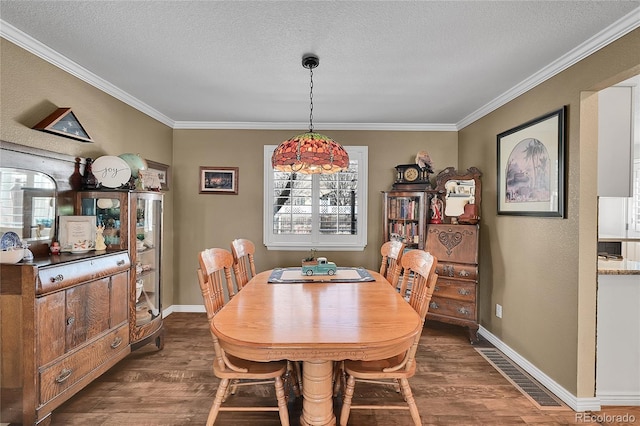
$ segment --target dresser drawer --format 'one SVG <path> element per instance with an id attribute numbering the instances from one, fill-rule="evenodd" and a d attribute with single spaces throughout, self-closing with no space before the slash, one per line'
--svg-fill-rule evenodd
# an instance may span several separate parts
<path id="1" fill-rule="evenodd" d="M 474 303 L 476 299 L 476 286 L 475 282 L 468 282 L 449 279 L 439 276 L 434 290 L 433 297 L 451 298 L 452 299 Z"/>
<path id="2" fill-rule="evenodd" d="M 36 288 L 36 294 L 40 295 L 57 290 L 75 285 L 79 283 L 92 280 L 110 275 L 130 269 L 130 262 L 128 254 L 125 251 L 108 255 L 97 256 L 72 262 L 39 268 L 38 277 Z"/>
<path id="3" fill-rule="evenodd" d="M 437 297 L 434 295 L 430 303 L 428 314 L 447 316 L 465 320 L 474 321 L 476 320 L 476 309 L 475 302 L 466 302 L 447 298 Z"/>
<path id="4" fill-rule="evenodd" d="M 478 275 L 478 269 L 477 265 L 440 262 L 439 259 L 436 269 L 437 274 L 441 277 L 445 277 L 456 278 L 474 281 L 477 281 Z"/>
<path id="5" fill-rule="evenodd" d="M 106 362 L 124 352 L 129 353 L 129 326 L 125 324 L 110 332 L 57 362 L 40 370 L 40 386 L 39 400 L 40 404 L 44 404 L 74 384 Z"/>

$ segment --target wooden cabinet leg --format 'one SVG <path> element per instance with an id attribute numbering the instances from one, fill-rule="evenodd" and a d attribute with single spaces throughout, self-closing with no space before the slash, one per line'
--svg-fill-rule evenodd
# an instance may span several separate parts
<path id="1" fill-rule="evenodd" d="M 478 330 L 480 328 L 477 326 L 469 326 L 468 328 L 470 343 L 473 345 L 480 342 L 479 341 Z"/>

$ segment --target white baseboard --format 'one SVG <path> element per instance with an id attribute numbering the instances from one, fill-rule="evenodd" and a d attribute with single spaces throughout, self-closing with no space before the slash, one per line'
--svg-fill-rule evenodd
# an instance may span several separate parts
<path id="1" fill-rule="evenodd" d="M 202 313 L 206 312 L 204 305 L 171 305 L 163 310 L 163 317 L 167 317 L 174 312 L 183 312 Z"/>
<path id="2" fill-rule="evenodd" d="M 596 392 L 597 396 L 603 406 L 640 406 L 640 394 L 636 393 L 609 392 L 608 392 Z"/>
<path id="3" fill-rule="evenodd" d="M 580 398 L 568 391 L 523 357 L 482 326 L 480 326 L 479 333 L 488 341 L 529 374 L 576 412 L 593 411 L 601 411 L 601 397 Z"/>

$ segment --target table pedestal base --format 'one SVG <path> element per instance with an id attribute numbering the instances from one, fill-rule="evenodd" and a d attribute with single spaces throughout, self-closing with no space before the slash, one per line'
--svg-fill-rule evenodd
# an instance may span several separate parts
<path id="1" fill-rule="evenodd" d="M 333 388 L 332 384 L 333 374 L 333 361 L 328 361 L 314 360 L 314 361 L 303 361 L 303 408 L 300 423 L 303 426 L 336 426 L 336 418 L 333 412 Z"/>

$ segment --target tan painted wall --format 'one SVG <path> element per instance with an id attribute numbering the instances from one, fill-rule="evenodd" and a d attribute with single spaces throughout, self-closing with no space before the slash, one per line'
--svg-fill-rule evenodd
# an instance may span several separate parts
<path id="1" fill-rule="evenodd" d="M 595 152 L 597 144 L 585 134 L 593 130 L 581 116 L 580 97 L 585 98 L 585 109 L 593 109 L 593 99 L 580 92 L 599 90 L 639 72 L 640 29 L 635 31 L 459 132 L 373 132 L 320 130 L 346 145 L 369 145 L 369 245 L 363 253 L 326 253 L 344 263 L 376 268 L 379 258 L 381 211 L 381 191 L 391 188 L 394 164 L 411 162 L 417 150 L 428 149 L 435 163 L 436 171 L 450 165 L 464 167 L 477 166 L 484 172 L 481 236 L 481 324 L 577 397 L 593 397 L 595 327 L 596 247 Z M 196 254 L 202 248 L 216 246 L 227 247 L 232 238 L 243 237 L 262 242 L 262 145 L 276 144 L 297 132 L 291 131 L 251 131 L 175 130 L 171 129 L 2 39 L 0 43 L 0 139 L 72 155 L 93 156 L 134 152 L 172 166 L 172 182 L 165 203 L 164 304 L 202 304 L 195 282 Z M 563 105 L 569 105 L 568 172 L 568 219 L 522 218 L 496 215 L 495 137 L 499 133 Z M 60 106 L 71 106 L 96 143 L 86 144 L 32 130 L 31 126 Z M 198 166 L 240 166 L 239 196 L 198 194 Z M 258 269 L 296 263 L 305 252 L 270 252 L 258 245 Z M 495 303 L 504 305 L 504 318 L 498 321 L 492 314 Z"/>
<path id="2" fill-rule="evenodd" d="M 169 165 L 172 163 L 172 129 L 105 93 L 33 55 L 0 37 L 0 139 L 11 142 L 74 156 L 97 158 L 103 155 L 117 155 L 128 152 L 138 153 L 145 158 Z M 59 107 L 70 107 L 80 122 L 95 142 L 86 143 L 30 129 Z M 173 192 L 169 191 L 165 196 L 165 241 L 163 257 L 163 306 L 170 306 L 173 300 Z"/>
<path id="3" fill-rule="evenodd" d="M 459 131 L 459 163 L 461 167 L 477 166 L 484 172 L 483 179 L 481 242 L 481 324 L 559 384 L 578 397 L 594 397 L 597 212 L 597 137 L 592 136 L 597 129 L 593 115 L 593 99 L 581 109 L 582 92 L 598 90 L 638 73 L 640 66 L 640 30 L 636 30 L 497 110 Z M 567 177 L 567 219 L 506 216 L 497 216 L 496 135 L 558 108 L 568 104 Z M 503 319 L 495 318 L 494 311 L 496 302 L 503 306 Z"/>
<path id="4" fill-rule="evenodd" d="M 302 131 L 195 130 L 174 130 L 174 169 L 179 171 L 175 174 L 175 218 L 176 266 L 180 282 L 176 289 L 175 304 L 202 304 L 196 274 L 198 252 L 209 247 L 229 248 L 234 238 L 248 238 L 256 243 L 256 266 L 259 271 L 279 266 L 298 266 L 301 259 L 309 254 L 305 251 L 267 251 L 263 244 L 263 146 L 276 144 Z M 457 166 L 457 132 L 393 132 L 371 131 L 336 131 L 316 129 L 345 145 L 367 145 L 369 150 L 368 213 L 368 246 L 362 252 L 322 252 L 339 265 L 359 265 L 378 270 L 380 259 L 379 249 L 382 243 L 382 191 L 390 189 L 395 177 L 394 165 L 414 162 L 416 152 L 426 149 L 430 153 L 436 173 L 447 166 Z M 228 166 L 239 167 L 239 195 L 198 194 L 199 166 Z"/>

